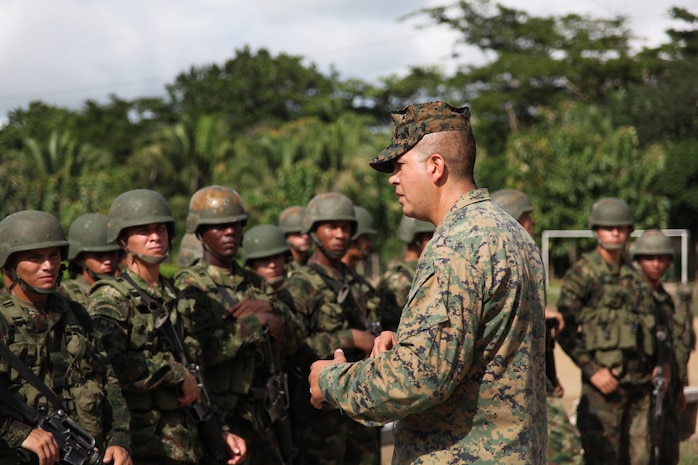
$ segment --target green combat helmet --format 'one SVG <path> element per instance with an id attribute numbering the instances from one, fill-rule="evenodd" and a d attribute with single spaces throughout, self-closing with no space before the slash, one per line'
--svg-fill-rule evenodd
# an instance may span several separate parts
<path id="1" fill-rule="evenodd" d="M 193 194 L 189 206 L 189 211 L 187 219 L 187 233 L 196 234 L 200 226 L 205 225 L 217 225 L 221 224 L 241 222 L 244 226 L 247 220 L 248 216 L 243 206 L 242 199 L 236 191 L 228 187 L 215 185 L 200 189 Z"/>
<path id="2" fill-rule="evenodd" d="M 352 201 L 341 193 L 330 192 L 317 195 L 309 201 L 306 207 L 305 213 L 303 217 L 301 233 L 306 234 L 313 232 L 318 222 L 333 221 L 349 221 L 352 226 L 352 237 L 357 228 L 357 221 Z"/>
<path id="3" fill-rule="evenodd" d="M 34 210 L 26 210 L 11 214 L 0 222 L 0 267 L 6 267 L 8 260 L 13 253 L 52 247 L 59 247 L 62 261 L 67 258 L 69 245 L 59 221 L 55 216 L 46 212 Z M 28 286 L 17 274 L 15 269 L 10 270 L 13 282 L 12 286 L 18 283 L 25 289 L 29 288 L 36 292 L 44 294 L 54 292 L 60 284 L 60 276 L 57 281 L 55 287 L 50 289 L 41 289 Z"/>
<path id="4" fill-rule="evenodd" d="M 249 261 L 255 259 L 268 257 L 284 253 L 290 253 L 290 249 L 287 243 L 282 229 L 274 225 L 268 224 L 262 224 L 251 228 L 244 234 L 242 258 L 244 265 L 249 265 Z"/>
<path id="5" fill-rule="evenodd" d="M 365 234 L 369 235 L 373 235 L 378 234 L 374 226 L 374 222 L 373 215 L 366 209 L 362 207 L 358 206 L 354 206 L 355 215 L 357 220 L 357 227 L 355 232 L 352 237 L 352 240 L 356 240 L 361 236 Z"/>
<path id="6" fill-rule="evenodd" d="M 588 219 L 588 227 L 593 230 L 600 226 L 628 226 L 632 232 L 634 225 L 631 209 L 626 202 L 617 198 L 602 198 L 595 203 Z"/>
<path id="7" fill-rule="evenodd" d="M 120 250 L 120 248 L 116 243 L 107 241 L 107 231 L 108 217 L 100 213 L 89 213 L 80 216 L 74 220 L 70 227 L 68 234 L 69 250 L 67 260 L 75 260 L 78 255 L 83 252 L 107 252 Z"/>
<path id="8" fill-rule="evenodd" d="M 519 190 L 513 189 L 503 189 L 495 191 L 491 195 L 491 200 L 495 203 L 516 220 L 519 220 L 523 214 L 532 212 L 534 208 L 526 194 Z"/>
<path id="9" fill-rule="evenodd" d="M 412 243 L 415 239 L 416 235 L 422 233 L 432 233 L 435 231 L 435 227 L 432 223 L 419 220 L 407 216 L 403 216 L 398 227 L 397 235 L 400 240 L 408 244 Z"/>
<path id="10" fill-rule="evenodd" d="M 674 256 L 674 251 L 671 239 L 660 230 L 653 229 L 644 231 L 640 237 L 635 241 L 632 252 L 633 260 L 640 256 L 656 256 L 663 255 Z"/>
<path id="11" fill-rule="evenodd" d="M 200 241 L 195 234 L 188 233 L 183 236 L 181 241 L 177 263 L 179 267 L 187 267 L 192 265 L 203 256 L 203 248 Z"/>
<path id="12" fill-rule="evenodd" d="M 284 234 L 295 233 L 300 233 L 302 227 L 302 223 L 305 207 L 301 206 L 291 206 L 282 211 L 279 216 L 279 226 Z"/>
<path id="13" fill-rule="evenodd" d="M 121 194 L 113 201 L 108 215 L 107 242 L 116 242 L 123 230 L 130 227 L 161 223 L 167 225 L 170 241 L 174 236 L 174 222 L 169 205 L 162 195 L 152 190 L 136 189 Z"/>

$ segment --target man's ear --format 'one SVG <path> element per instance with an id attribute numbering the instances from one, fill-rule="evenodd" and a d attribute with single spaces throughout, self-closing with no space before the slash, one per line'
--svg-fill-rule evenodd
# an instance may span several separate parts
<path id="1" fill-rule="evenodd" d="M 438 153 L 432 153 L 427 160 L 427 167 L 428 173 L 431 177 L 434 184 L 438 184 L 445 180 L 446 172 L 446 164 L 444 159 L 442 155 Z"/>

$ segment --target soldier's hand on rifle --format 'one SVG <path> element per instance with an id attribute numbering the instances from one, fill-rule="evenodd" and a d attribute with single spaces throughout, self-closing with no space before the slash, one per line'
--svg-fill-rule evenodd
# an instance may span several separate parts
<path id="1" fill-rule="evenodd" d="M 282 342 L 286 336 L 286 329 L 284 324 L 280 317 L 273 313 L 269 312 L 264 312 L 255 314 L 259 321 L 262 326 L 269 329 L 269 333 L 272 338 L 276 341 Z"/>
<path id="2" fill-rule="evenodd" d="M 590 378 L 590 382 L 600 391 L 605 395 L 613 393 L 619 387 L 619 382 L 617 378 L 619 374 L 615 368 L 612 370 L 608 368 L 601 368 L 594 373 Z"/>
<path id="3" fill-rule="evenodd" d="M 375 338 L 372 350 L 370 356 L 374 357 L 385 351 L 389 350 L 397 344 L 396 333 L 389 331 L 382 331 L 379 336 Z"/>
<path id="4" fill-rule="evenodd" d="M 563 315 L 559 312 L 545 307 L 544 315 L 546 320 L 554 320 L 557 322 L 556 331 L 562 331 L 565 325 Z"/>
<path id="5" fill-rule="evenodd" d="M 373 349 L 374 341 L 376 337 L 374 335 L 367 331 L 355 329 L 352 329 L 352 335 L 353 339 L 354 347 L 363 351 L 366 357 L 370 356 Z"/>
<path id="6" fill-rule="evenodd" d="M 181 406 L 186 406 L 190 405 L 195 402 L 201 402 L 201 395 L 199 387 L 196 379 L 192 373 L 185 367 L 185 371 L 184 380 L 181 387 L 182 394 L 177 397 Z"/>
<path id="7" fill-rule="evenodd" d="M 52 465 L 59 462 L 60 457 L 60 451 L 59 446 L 52 433 L 37 428 L 32 430 L 22 443 L 22 447 L 35 453 L 38 457 L 39 461 L 39 465 Z"/>
<path id="8" fill-rule="evenodd" d="M 239 318 L 246 315 L 267 312 L 273 312 L 273 308 L 270 301 L 260 300 L 244 300 L 232 306 L 228 311 L 228 313 L 236 318 Z M 229 316 L 224 315 L 224 319 Z"/>
<path id="9" fill-rule="evenodd" d="M 663 392 L 666 392 L 668 388 L 671 381 L 671 370 L 669 362 L 664 362 L 662 370 L 662 376 L 664 379 Z M 657 376 L 657 371 L 658 369 L 655 365 L 652 372 L 652 377 Z"/>
<path id="10" fill-rule="evenodd" d="M 241 464 L 245 460 L 247 451 L 246 446 L 244 439 L 232 433 L 228 432 L 224 432 L 223 434 L 225 442 L 228 448 L 230 457 L 227 461 L 227 465 L 232 465 Z"/>
<path id="11" fill-rule="evenodd" d="M 133 465 L 130 455 L 126 449 L 120 446 L 111 446 L 106 449 L 103 460 L 104 464 L 123 465 Z"/>

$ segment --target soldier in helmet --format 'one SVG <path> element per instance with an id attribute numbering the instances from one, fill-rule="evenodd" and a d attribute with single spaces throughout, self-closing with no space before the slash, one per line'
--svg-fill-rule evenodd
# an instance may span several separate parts
<path id="1" fill-rule="evenodd" d="M 292 206 L 283 210 L 279 217 L 279 226 L 284 233 L 290 248 L 293 259 L 289 264 L 289 271 L 297 266 L 306 264 L 311 253 L 312 243 L 309 235 L 301 232 L 302 222 L 305 207 L 301 206 Z"/>
<path id="2" fill-rule="evenodd" d="M 182 331 L 179 312 L 186 302 L 177 302 L 177 290 L 170 281 L 160 274 L 160 265 L 168 257 L 175 226 L 169 205 L 162 195 L 152 190 L 136 189 L 124 193 L 115 198 L 110 208 L 106 240 L 116 243 L 125 251 L 127 269 L 118 277 L 99 280 L 92 288 L 88 308 L 103 336 L 102 340 L 111 359 L 125 395 L 131 415 L 131 428 L 134 464 L 198 464 L 204 454 L 196 426 L 185 408 L 200 399 L 200 391 L 195 377 L 174 353 L 162 335 L 156 330 L 152 308 L 161 306 Z M 245 443 L 241 438 L 227 431 L 220 432 L 229 450 L 230 463 L 241 463 L 245 456 Z M 196 343 L 189 338 L 184 340 L 185 347 L 192 348 L 189 359 L 197 360 Z"/>
<path id="3" fill-rule="evenodd" d="M 244 235 L 242 260 L 244 265 L 260 276 L 276 291 L 283 285 L 286 277 L 286 265 L 290 260 L 290 248 L 281 229 L 275 225 L 267 224 L 262 224 L 249 229 Z"/>
<path id="4" fill-rule="evenodd" d="M 308 390 L 307 377 L 310 365 L 314 360 L 331 358 L 335 349 L 342 347 L 350 360 L 359 360 L 369 355 L 373 346 L 374 336 L 369 330 L 370 322 L 377 321 L 377 314 L 369 314 L 369 307 L 362 283 L 342 259 L 358 226 L 353 202 L 343 194 L 330 192 L 315 196 L 306 206 L 301 232 L 310 235 L 314 243 L 314 250 L 307 264 L 292 271 L 284 286 L 292 296 L 295 309 L 306 324 L 307 334 L 303 358 L 297 357 L 297 362 L 303 375 L 294 406 L 298 428 L 298 440 L 302 464 L 372 464 L 378 459 L 379 447 L 375 428 L 369 428 L 355 423 L 336 409 L 318 412 L 309 405 L 307 394 Z"/>
<path id="5" fill-rule="evenodd" d="M 678 420 L 678 414 L 686 405 L 683 388 L 688 384 L 687 366 L 690 352 L 692 322 L 686 318 L 686 313 L 676 309 L 672 298 L 665 289 L 662 283 L 662 277 L 673 261 L 674 249 L 671 240 L 661 230 L 651 229 L 643 231 L 642 235 L 635 241 L 632 251 L 633 259 L 638 263 L 643 280 L 651 290 L 657 306 L 658 323 L 655 330 L 660 335 L 659 340 L 663 337 L 671 344 L 672 350 L 667 355 L 667 365 L 662 373 L 667 379 L 663 405 L 664 418 L 660 419 L 661 424 L 655 425 L 662 434 L 656 449 L 652 450 L 654 465 L 677 465 L 679 458 L 679 444 L 680 440 Z M 657 422 L 656 418 L 651 418 L 651 422 Z"/>
<path id="6" fill-rule="evenodd" d="M 203 256 L 203 249 L 200 241 L 195 234 L 185 233 L 181 240 L 177 264 L 181 268 L 193 265 L 198 260 Z"/>
<path id="7" fill-rule="evenodd" d="M 639 275 L 625 257 L 624 251 L 634 223 L 630 208 L 626 202 L 617 198 L 602 198 L 594 204 L 588 222 L 597 240 L 596 248 L 592 252 L 586 253 L 565 274 L 557 307 L 564 317 L 565 327 L 557 333 L 558 343 L 582 371 L 582 392 L 577 411 L 577 426 L 580 431 L 586 464 L 635 464 L 649 464 L 648 420 L 651 390 L 651 374 L 656 362 L 655 338 L 656 310 L 651 294 Z"/>
<path id="8" fill-rule="evenodd" d="M 61 261 L 66 258 L 69 244 L 57 218 L 47 212 L 28 210 L 11 214 L 0 222 L 0 260 L 4 281 L 4 289 L 0 295 L 0 339 L 48 388 L 53 390 L 71 418 L 94 438 L 98 447 L 105 453 L 103 462 L 116 465 L 130 465 L 129 413 L 117 379 L 94 332 L 92 321 L 82 305 L 67 300 L 57 293 L 62 271 Z M 15 451 L 21 447 L 30 453 L 38 463 L 51 465 L 59 462 L 59 445 L 52 434 L 34 425 L 7 415 L 3 408 L 0 418 L 2 425 L 0 436 L 0 464 L 13 464 L 18 462 Z M 31 407 L 50 415 L 61 408 L 45 397 L 38 384 L 26 378 L 7 360 L 0 362 L 0 385 L 17 395 Z"/>
<path id="9" fill-rule="evenodd" d="M 68 257 L 69 262 L 68 269 L 70 279 L 62 283 L 60 293 L 70 299 L 85 305 L 87 304 L 90 288 L 93 283 L 105 277 L 113 276 L 119 271 L 120 247 L 116 244 L 107 242 L 107 227 L 108 217 L 100 213 L 89 213 L 80 216 L 71 223 L 68 235 L 69 246 Z"/>
<path id="10" fill-rule="evenodd" d="M 342 262 L 355 270 L 358 263 L 365 263 L 372 251 L 373 245 L 371 237 L 377 234 L 374 224 L 373 215 L 366 209 L 359 206 L 354 206 L 357 222 L 357 228 L 351 239 L 347 252 L 342 259 Z"/>
<path id="11" fill-rule="evenodd" d="M 399 224 L 397 234 L 399 239 L 406 244 L 405 251 L 401 259 L 397 262 L 392 264 L 382 277 L 376 287 L 381 302 L 379 312 L 381 329 L 396 332 L 402 310 L 406 303 L 408 294 L 415 274 L 418 261 L 422 251 L 433 235 L 435 226 L 431 223 L 403 216 Z"/>
<path id="12" fill-rule="evenodd" d="M 202 344 L 205 382 L 213 402 L 223 411 L 227 424 L 247 440 L 251 464 L 269 464 L 280 463 L 292 453 L 291 432 L 287 424 L 288 403 L 284 400 L 288 388 L 277 384 L 278 378 L 271 375 L 273 366 L 277 366 L 282 353 L 292 354 L 300 345 L 304 332 L 302 325 L 288 307 L 270 296 L 272 290 L 261 277 L 242 267 L 235 261 L 243 238 L 242 231 L 248 217 L 239 194 L 229 187 L 214 185 L 197 190 L 190 198 L 186 232 L 198 236 L 203 248 L 203 257 L 191 266 L 180 270 L 175 277 L 175 284 L 184 298 L 194 303 L 191 312 L 185 316 L 187 331 Z"/>
<path id="13" fill-rule="evenodd" d="M 566 410 L 561 400 L 564 394 L 564 389 L 557 376 L 555 366 L 554 352 L 555 332 L 564 329 L 564 320 L 559 312 L 546 307 L 545 314 L 547 331 L 546 336 L 547 411 L 548 439 L 548 465 L 574 465 L 583 463 L 583 452 L 578 432 L 576 428 L 570 421 Z M 522 191 L 515 189 L 502 189 L 492 192 L 491 196 L 492 200 L 511 216 L 519 222 L 529 234 L 533 235 L 534 222 L 532 215 L 534 208 L 527 195 Z"/>

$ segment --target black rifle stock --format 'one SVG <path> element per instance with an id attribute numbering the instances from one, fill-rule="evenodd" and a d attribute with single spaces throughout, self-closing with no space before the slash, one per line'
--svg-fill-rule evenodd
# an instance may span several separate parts
<path id="1" fill-rule="evenodd" d="M 40 410 L 32 408 L 3 386 L 0 390 L 0 401 L 7 407 L 9 415 L 22 422 L 51 433 L 54 437 L 60 449 L 60 463 L 67 465 L 102 465 L 103 454 L 98 448 L 93 437 L 62 410 L 58 410 L 46 415 Z M 36 454 L 24 448 L 19 448 L 18 454 L 22 463 L 38 464 L 38 458 Z"/>
<path id="2" fill-rule="evenodd" d="M 153 315 L 155 328 L 167 342 L 172 351 L 195 378 L 200 390 L 201 401 L 193 403 L 188 407 L 187 412 L 196 424 L 204 451 L 203 464 L 225 464 L 229 456 L 228 449 L 222 435 L 222 427 L 215 413 L 203 381 L 203 377 L 198 364 L 189 361 L 182 343 L 166 311 L 152 300 L 149 307 Z"/>
<path id="3" fill-rule="evenodd" d="M 659 464 L 662 441 L 665 413 L 663 408 L 663 404 L 666 387 L 666 381 L 664 377 L 664 369 L 665 349 L 664 345 L 668 337 L 667 330 L 661 326 L 656 329 L 657 353 L 657 362 L 652 381 L 653 386 L 652 397 L 654 403 L 652 408 L 650 426 L 650 443 L 655 465 Z"/>

